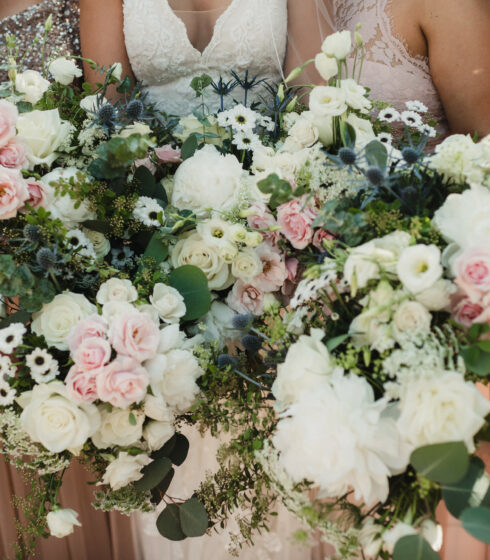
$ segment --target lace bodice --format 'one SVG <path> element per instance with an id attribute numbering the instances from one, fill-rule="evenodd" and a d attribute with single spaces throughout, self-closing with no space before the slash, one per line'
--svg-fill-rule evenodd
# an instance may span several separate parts
<path id="1" fill-rule="evenodd" d="M 281 76 L 280 69 L 285 55 L 287 31 L 287 0 L 233 0 L 217 20 L 211 40 L 202 53 L 194 47 L 190 41 L 185 24 L 171 8 L 167 0 L 124 0 L 124 28 L 127 52 L 136 78 L 144 84 L 150 100 L 156 103 L 159 108 L 171 114 L 189 115 L 199 102 L 189 84 L 193 77 L 207 72 L 215 81 L 221 76 L 225 79 L 231 79 L 230 71 L 234 70 L 240 77 L 248 70 L 250 76 L 258 76 L 277 83 Z M 211 111 L 219 107 L 219 96 L 212 93 L 206 102 Z M 233 91 L 233 97 L 240 99 L 241 93 L 238 88 Z M 259 93 L 258 89 L 251 92 L 252 98 Z"/>
<path id="2" fill-rule="evenodd" d="M 336 30 L 349 29 L 353 31 L 358 23 L 362 24 L 361 33 L 366 43 L 366 55 L 361 80 L 362 84 L 370 88 L 372 98 L 390 102 L 399 110 L 406 110 L 405 101 L 418 100 L 424 103 L 440 124 L 439 131 L 442 135 L 448 131 L 448 126 L 440 98 L 432 79 L 427 57 L 410 55 L 402 39 L 396 36 L 393 30 L 393 23 L 391 15 L 391 0 L 333 0 Z"/>

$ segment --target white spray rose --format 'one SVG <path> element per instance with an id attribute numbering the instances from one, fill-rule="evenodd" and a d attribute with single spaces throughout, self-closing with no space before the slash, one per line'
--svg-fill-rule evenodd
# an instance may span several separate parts
<path id="1" fill-rule="evenodd" d="M 186 314 L 186 307 L 183 296 L 174 288 L 158 282 L 154 287 L 152 296 L 149 298 L 152 305 L 156 310 L 163 321 L 167 323 L 178 323 L 181 318 Z"/>
<path id="2" fill-rule="evenodd" d="M 231 271 L 235 277 L 246 281 L 250 280 L 261 273 L 263 268 L 262 262 L 256 251 L 251 248 L 245 248 L 239 252 L 232 264 Z"/>
<path id="3" fill-rule="evenodd" d="M 128 485 L 132 482 L 139 480 L 143 477 L 142 468 L 152 462 L 151 458 L 144 454 L 140 454 L 135 456 L 131 456 L 126 452 L 120 452 L 118 458 L 109 464 L 105 472 L 102 480 L 102 484 L 108 484 L 114 490 L 118 490 Z"/>
<path id="4" fill-rule="evenodd" d="M 82 76 L 82 71 L 77 65 L 74 60 L 63 57 L 59 57 L 49 64 L 49 70 L 55 81 L 63 85 L 68 85 L 72 83 L 74 79 Z"/>
<path id="5" fill-rule="evenodd" d="M 306 117 L 304 118 L 299 118 L 289 131 L 289 135 L 285 142 L 284 147 L 285 150 L 295 152 L 311 146 L 319 139 L 319 131 L 314 125 L 310 118 Z"/>
<path id="6" fill-rule="evenodd" d="M 148 445 L 149 451 L 154 451 L 159 449 L 175 434 L 175 429 L 172 423 L 164 422 L 151 421 L 144 427 L 143 435 Z"/>
<path id="7" fill-rule="evenodd" d="M 349 54 L 352 48 L 352 43 L 351 32 L 347 30 L 330 34 L 324 41 L 321 48 L 323 53 L 338 60 L 345 60 Z"/>
<path id="8" fill-rule="evenodd" d="M 102 284 L 97 292 L 96 299 L 99 304 L 104 305 L 109 302 L 127 302 L 131 303 L 137 300 L 138 296 L 138 292 L 130 280 L 126 279 L 112 278 Z"/>
<path id="9" fill-rule="evenodd" d="M 318 72 L 323 79 L 327 82 L 338 73 L 338 65 L 336 59 L 328 56 L 324 53 L 318 53 L 315 58 L 315 66 Z"/>
<path id="10" fill-rule="evenodd" d="M 27 70 L 16 75 L 15 83 L 15 87 L 18 92 L 24 94 L 24 100 L 30 103 L 35 104 L 39 101 L 50 86 L 50 82 L 44 78 L 42 76 L 39 72 L 32 70 Z"/>
<path id="11" fill-rule="evenodd" d="M 434 245 L 417 245 L 406 248 L 401 254 L 397 266 L 397 273 L 404 287 L 410 292 L 416 294 L 432 287 L 442 276 L 441 253 L 438 247 Z"/>
<path id="12" fill-rule="evenodd" d="M 74 531 L 74 526 L 82 526 L 78 519 L 78 513 L 72 509 L 57 509 L 47 513 L 46 519 L 48 526 L 51 535 L 57 538 L 63 538 L 73 533 Z"/>
<path id="13" fill-rule="evenodd" d="M 89 240 L 92 244 L 97 258 L 99 259 L 103 258 L 107 256 L 111 249 L 111 245 L 109 239 L 102 234 L 102 233 L 84 228 L 83 230 Z"/>
<path id="14" fill-rule="evenodd" d="M 342 115 L 347 109 L 345 94 L 341 89 L 330 86 L 317 86 L 312 91 L 310 95 L 310 109 L 315 117 L 332 117 Z"/>
<path id="15" fill-rule="evenodd" d="M 92 440 L 95 446 L 100 449 L 108 448 L 116 445 L 121 446 L 129 446 L 138 443 L 142 436 L 143 426 L 145 418 L 144 412 L 137 410 L 130 411 L 116 408 L 109 412 L 106 406 L 100 406 L 101 422 L 99 430 L 93 435 Z M 130 414 L 132 414 L 136 422 L 130 422 Z"/>
<path id="16" fill-rule="evenodd" d="M 426 307 L 420 303 L 415 301 L 405 301 L 399 306 L 394 315 L 393 322 L 395 329 L 395 333 L 404 333 L 412 335 L 421 335 L 430 331 L 432 317 Z"/>

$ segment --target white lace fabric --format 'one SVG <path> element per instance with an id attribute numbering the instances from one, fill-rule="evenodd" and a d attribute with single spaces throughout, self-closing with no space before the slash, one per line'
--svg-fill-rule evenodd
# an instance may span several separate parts
<path id="1" fill-rule="evenodd" d="M 218 18 L 210 41 L 202 53 L 193 46 L 189 38 L 186 25 L 172 9 L 167 0 L 124 0 L 124 28 L 127 52 L 136 78 L 143 83 L 150 99 L 160 109 L 170 114 L 187 115 L 200 103 L 189 85 L 193 77 L 206 73 L 216 81 L 222 76 L 224 80 L 230 79 L 232 70 L 242 77 L 248 69 L 250 78 L 256 75 L 272 82 L 279 82 L 281 78 L 281 66 L 285 57 L 287 30 L 287 0 L 233 0 Z M 219 95 L 212 94 L 206 101 L 211 112 L 219 108 Z M 263 91 L 258 88 L 250 92 L 249 101 L 254 101 Z M 232 96 L 242 102 L 242 92 L 236 89 Z M 231 104 L 231 98 L 227 98 L 224 105 Z"/>

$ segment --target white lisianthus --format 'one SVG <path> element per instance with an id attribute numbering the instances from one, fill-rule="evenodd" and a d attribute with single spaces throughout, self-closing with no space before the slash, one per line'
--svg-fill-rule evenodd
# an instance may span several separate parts
<path id="1" fill-rule="evenodd" d="M 229 226 L 228 231 L 227 229 L 228 239 L 233 243 L 245 243 L 245 241 L 248 233 L 247 229 L 241 224 L 237 223 Z"/>
<path id="2" fill-rule="evenodd" d="M 441 253 L 438 247 L 434 245 L 415 245 L 405 249 L 400 255 L 397 266 L 397 274 L 404 287 L 411 293 L 416 294 L 430 288 L 441 278 L 443 271 L 441 263 Z"/>
<path id="3" fill-rule="evenodd" d="M 226 242 L 219 245 L 218 249 L 218 253 L 223 260 L 228 264 L 232 264 L 235 259 L 238 255 L 239 250 L 236 245 L 230 242 Z"/>
<path id="4" fill-rule="evenodd" d="M 62 382 L 55 381 L 48 384 L 36 385 L 33 390 L 22 394 L 16 400 L 23 409 L 20 417 L 22 427 L 33 441 L 40 443 L 47 449 L 55 454 L 68 450 L 76 456 L 87 440 L 99 429 L 101 418 L 96 406 L 92 404 L 75 402 L 69 398 L 66 387 Z"/>
<path id="5" fill-rule="evenodd" d="M 116 62 L 118 63 L 113 64 L 110 69 L 112 71 L 111 75 L 115 80 L 120 81 L 121 81 L 122 75 L 123 70 L 122 65 L 120 62 Z"/>
<path id="6" fill-rule="evenodd" d="M 96 299 L 99 304 L 104 305 L 109 302 L 127 302 L 132 303 L 138 299 L 138 294 L 137 290 L 133 285 L 131 281 L 127 279 L 111 278 L 102 284 L 97 292 Z"/>
<path id="7" fill-rule="evenodd" d="M 346 119 L 346 122 L 352 126 L 356 134 L 356 148 L 361 149 L 365 146 L 370 142 L 376 139 L 373 127 L 369 119 L 361 118 L 351 112 Z"/>
<path id="8" fill-rule="evenodd" d="M 289 135 L 285 142 L 284 147 L 285 151 L 297 151 L 311 146 L 318 141 L 319 135 L 318 129 L 317 129 L 309 118 L 302 118 L 300 117 L 289 131 Z"/>
<path id="9" fill-rule="evenodd" d="M 67 338 L 70 332 L 80 321 L 97 312 L 97 308 L 83 295 L 66 291 L 57 295 L 49 304 L 44 304 L 40 311 L 33 314 L 33 321 L 31 327 L 32 331 L 39 336 L 44 336 L 48 345 L 53 346 L 59 350 L 68 350 Z"/>
<path id="10" fill-rule="evenodd" d="M 186 307 L 183 296 L 174 288 L 158 282 L 154 287 L 152 296 L 149 298 L 152 305 L 156 310 L 163 321 L 167 323 L 178 323 L 181 318 L 186 314 Z"/>
<path id="11" fill-rule="evenodd" d="M 470 453 L 474 453 L 475 447 L 473 438 L 485 422 L 485 418 L 490 412 L 490 403 L 479 392 L 473 383 L 465 381 L 464 377 L 459 373 L 448 371 L 437 372 L 431 377 L 424 376 L 418 379 L 413 379 L 401 388 L 400 409 L 401 413 L 397 423 L 400 432 L 413 450 L 423 446 L 454 441 L 464 441 Z"/>
<path id="12" fill-rule="evenodd" d="M 100 427 L 96 433 L 92 436 L 92 440 L 95 446 L 100 449 L 111 447 L 116 445 L 125 447 L 136 444 L 140 441 L 143 431 L 143 424 L 145 420 L 145 414 L 140 410 L 131 410 L 114 408 L 111 412 L 108 411 L 106 405 L 100 406 L 101 422 Z M 130 420 L 130 413 L 134 417 L 133 423 Z"/>
<path id="13" fill-rule="evenodd" d="M 103 476 L 101 484 L 108 484 L 114 490 L 118 490 L 128 485 L 132 482 L 140 480 L 143 476 L 141 469 L 153 461 L 148 455 L 140 454 L 133 456 L 125 452 L 120 452 L 117 458 L 109 464 Z"/>
<path id="14" fill-rule="evenodd" d="M 338 88 L 330 86 L 317 86 L 312 91 L 310 95 L 310 109 L 315 117 L 329 117 L 340 116 L 347 110 L 347 106 L 344 92 Z"/>
<path id="15" fill-rule="evenodd" d="M 330 34 L 324 41 L 321 48 L 322 52 L 328 56 L 340 60 L 345 60 L 349 54 L 352 48 L 352 42 L 351 31 L 345 30 Z"/>
<path id="16" fill-rule="evenodd" d="M 338 64 L 336 59 L 327 55 L 324 53 L 318 53 L 315 58 L 315 66 L 318 72 L 323 79 L 327 82 L 338 73 Z"/>
<path id="17" fill-rule="evenodd" d="M 28 70 L 17 74 L 15 80 L 15 87 L 18 92 L 23 94 L 24 100 L 32 104 L 36 104 L 39 101 L 50 86 L 50 82 L 44 78 L 42 76 L 39 72 L 32 70 Z"/>
<path id="18" fill-rule="evenodd" d="M 179 166 L 174 178 L 174 186 L 171 201 L 174 206 L 180 209 L 190 209 L 200 216 L 205 215 L 208 209 L 231 210 L 237 204 L 242 186 L 243 169 L 237 158 L 232 155 L 222 155 L 213 145 L 207 145 L 198 151 Z"/>
<path id="19" fill-rule="evenodd" d="M 49 70 L 55 81 L 63 85 L 68 85 L 72 83 L 74 79 L 82 76 L 82 71 L 77 65 L 74 60 L 63 57 L 59 57 L 49 64 Z"/>
<path id="20" fill-rule="evenodd" d="M 381 352 L 393 347 L 395 342 L 392 335 L 392 330 L 390 326 L 380 320 L 375 314 L 364 312 L 353 319 L 349 328 L 349 333 L 355 346 L 359 347 L 367 345 Z"/>
<path id="21" fill-rule="evenodd" d="M 428 333 L 430 330 L 432 317 L 431 315 L 424 305 L 416 301 L 405 301 L 399 306 L 394 315 L 393 322 L 395 330 L 395 338 L 397 333 L 400 334 L 420 335 Z"/>
<path id="22" fill-rule="evenodd" d="M 262 262 L 256 251 L 251 248 L 245 248 L 238 253 L 232 264 L 231 271 L 235 278 L 238 278 L 244 280 L 250 280 L 262 272 Z"/>
<path id="23" fill-rule="evenodd" d="M 51 535 L 57 538 L 63 538 L 73 533 L 75 526 L 82 526 L 78 519 L 78 513 L 72 509 L 55 509 L 47 514 L 46 520 Z"/>
<path id="24" fill-rule="evenodd" d="M 138 134 L 143 136 L 152 134 L 151 128 L 147 124 L 140 122 L 136 122 L 132 124 L 127 126 L 118 133 L 115 137 L 127 138 L 134 134 Z"/>
<path id="25" fill-rule="evenodd" d="M 31 167 L 44 164 L 50 166 L 56 159 L 56 152 L 71 133 L 72 127 L 70 123 L 61 119 L 57 108 L 52 110 L 40 111 L 36 110 L 19 115 L 17 126 L 18 135 L 24 142 L 27 145 L 28 151 L 27 157 Z"/>
<path id="26" fill-rule="evenodd" d="M 326 347 L 322 340 L 326 333 L 319 329 L 312 329 L 310 336 L 302 335 L 289 349 L 284 362 L 278 366 L 277 376 L 272 386 L 272 392 L 277 400 L 277 407 L 282 410 L 297 400 L 300 394 L 304 391 L 323 384 L 327 382 L 333 370 L 332 360 Z"/>
<path id="27" fill-rule="evenodd" d="M 144 427 L 143 435 L 148 445 L 149 451 L 154 451 L 159 449 L 175 434 L 175 429 L 172 423 L 165 422 L 151 421 Z"/>
<path id="28" fill-rule="evenodd" d="M 111 245 L 109 239 L 104 235 L 102 233 L 84 228 L 83 230 L 85 234 L 89 240 L 92 244 L 97 258 L 99 259 L 103 258 L 108 255 L 111 249 Z"/>
<path id="29" fill-rule="evenodd" d="M 347 105 L 353 109 L 365 112 L 369 111 L 372 107 L 372 104 L 366 96 L 367 92 L 365 88 L 360 85 L 353 79 L 346 79 L 341 81 L 340 89 L 344 92 L 345 98 Z"/>
<path id="30" fill-rule="evenodd" d="M 415 299 L 425 306 L 430 311 L 438 311 L 448 309 L 451 302 L 451 295 L 457 291 L 457 287 L 452 281 L 441 279 L 437 281 L 429 288 L 416 294 Z"/>

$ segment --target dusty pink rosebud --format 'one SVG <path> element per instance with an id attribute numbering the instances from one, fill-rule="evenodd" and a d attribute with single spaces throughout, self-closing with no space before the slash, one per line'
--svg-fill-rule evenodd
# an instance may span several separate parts
<path id="1" fill-rule="evenodd" d="M 17 138 L 13 138 L 7 145 L 0 149 L 0 165 L 12 169 L 21 169 L 27 166 L 27 147 L 22 141 Z"/>
<path id="2" fill-rule="evenodd" d="M 26 179 L 29 196 L 28 200 L 25 202 L 35 209 L 40 207 L 47 208 L 52 199 L 53 195 L 52 187 L 48 186 L 41 181 L 30 178 Z"/>
<path id="3" fill-rule="evenodd" d="M 317 229 L 314 234 L 312 243 L 315 247 L 321 251 L 325 250 L 322 243 L 324 239 L 329 240 L 329 241 L 335 239 L 335 238 L 332 234 L 327 231 L 322 229 Z"/>
<path id="4" fill-rule="evenodd" d="M 180 148 L 175 149 L 170 145 L 165 145 L 159 148 L 155 148 L 154 151 L 160 161 L 164 163 L 178 163 L 182 161 Z"/>
<path id="5" fill-rule="evenodd" d="M 29 197 L 27 185 L 19 170 L 15 169 L 10 169 L 0 166 L 0 219 L 9 219 L 15 217 L 18 211 L 23 208 L 25 203 Z"/>
<path id="6" fill-rule="evenodd" d="M 228 295 L 227 300 L 228 306 L 239 313 L 251 313 L 255 315 L 259 315 L 263 312 L 264 292 L 255 285 L 238 280 L 233 287 L 232 291 Z"/>
<path id="7" fill-rule="evenodd" d="M 98 399 L 98 395 L 96 385 L 96 378 L 100 371 L 101 370 L 81 371 L 75 364 L 69 371 L 65 381 L 68 393 L 71 398 L 87 403 L 91 403 Z"/>
<path id="8" fill-rule="evenodd" d="M 118 408 L 126 408 L 135 403 L 141 402 L 147 394 L 147 389 L 149 382 L 148 372 L 135 359 L 125 356 L 118 356 L 115 360 L 100 370 L 96 377 L 97 391 L 100 400 L 107 402 Z"/>
<path id="9" fill-rule="evenodd" d="M 101 316 L 94 314 L 79 322 L 70 332 L 68 336 L 67 341 L 70 351 L 73 354 L 86 338 L 96 337 L 105 338 L 107 335 L 108 326 L 105 320 Z"/>
<path id="10" fill-rule="evenodd" d="M 310 244 L 313 238 L 313 231 L 312 224 L 317 215 L 317 211 L 310 207 L 306 206 L 306 196 L 301 198 L 292 200 L 279 206 L 277 214 L 277 218 L 278 224 L 282 227 L 281 232 L 289 241 L 294 248 L 299 249 L 304 249 Z"/>
<path id="11" fill-rule="evenodd" d="M 463 326 L 469 328 L 475 323 L 480 321 L 478 320 L 484 311 L 484 308 L 477 302 L 473 301 L 463 293 L 459 292 L 451 297 L 452 316 L 454 320 Z"/>
<path id="12" fill-rule="evenodd" d="M 148 314 L 137 312 L 132 313 L 126 313 L 119 315 L 114 318 L 109 330 L 109 339 L 113 347 L 119 354 L 132 357 L 140 363 L 155 356 L 160 337 L 160 333 L 159 329 Z"/>
<path id="13" fill-rule="evenodd" d="M 153 175 L 156 171 L 156 167 L 149 157 L 142 159 L 136 159 L 134 162 L 135 167 L 137 168 L 142 166 L 146 167 Z"/>
<path id="14" fill-rule="evenodd" d="M 15 127 L 18 117 L 18 111 L 15 105 L 8 101 L 2 99 L 0 102 L 0 148 L 2 148 L 8 144 L 16 135 L 16 127 Z"/>

